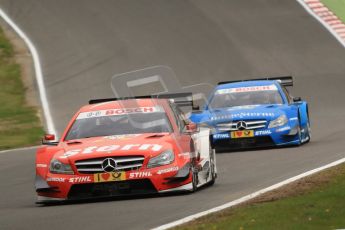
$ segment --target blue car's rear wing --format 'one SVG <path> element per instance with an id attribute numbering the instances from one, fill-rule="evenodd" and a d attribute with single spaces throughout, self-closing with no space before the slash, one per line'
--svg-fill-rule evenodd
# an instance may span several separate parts
<path id="1" fill-rule="evenodd" d="M 241 82 L 250 81 L 268 80 L 273 80 L 277 81 L 283 86 L 293 86 L 293 77 L 291 76 L 282 76 L 280 77 L 267 77 L 255 79 L 236 80 L 231 81 L 227 81 L 219 82 L 218 85 L 226 84 L 231 83 Z"/>

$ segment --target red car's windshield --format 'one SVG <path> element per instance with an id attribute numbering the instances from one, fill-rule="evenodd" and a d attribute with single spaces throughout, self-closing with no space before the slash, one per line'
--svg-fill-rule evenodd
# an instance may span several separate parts
<path id="1" fill-rule="evenodd" d="M 90 137 L 105 136 L 127 134 L 155 133 L 169 132 L 173 131 L 169 120 L 165 112 L 159 111 L 158 112 L 142 113 L 144 112 L 133 113 L 108 115 L 102 116 L 102 114 L 98 115 L 91 115 L 89 118 L 88 115 L 82 115 L 77 118 L 66 136 L 65 140 L 79 139 L 84 138 Z"/>

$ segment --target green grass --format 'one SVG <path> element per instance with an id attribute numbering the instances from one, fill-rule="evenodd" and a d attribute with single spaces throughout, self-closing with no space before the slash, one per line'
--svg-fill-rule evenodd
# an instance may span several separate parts
<path id="1" fill-rule="evenodd" d="M 334 13 L 344 22 L 345 22 L 345 0 L 322 0 L 320 1 L 324 4 Z"/>
<path id="2" fill-rule="evenodd" d="M 328 174 L 326 178 L 324 178 L 322 183 L 318 182 L 313 182 L 313 177 L 306 183 L 313 184 L 297 196 L 297 194 L 274 201 L 269 201 L 250 204 L 241 206 L 237 208 L 229 209 L 223 212 L 208 216 L 176 229 L 199 229 L 197 230 L 206 229 L 228 230 L 235 229 L 259 229 L 271 230 L 282 229 L 308 229 L 312 230 L 319 229 L 345 229 L 345 164 L 326 172 L 318 173 L 318 178 L 323 177 L 323 175 Z M 294 186 L 289 190 L 295 190 Z"/>
<path id="3" fill-rule="evenodd" d="M 43 133 L 43 130 L 39 119 L 37 115 L 37 109 L 27 105 L 25 99 L 25 90 L 21 76 L 21 68 L 15 61 L 14 50 L 11 44 L 4 34 L 3 30 L 0 27 L 0 150 L 38 144 Z"/>

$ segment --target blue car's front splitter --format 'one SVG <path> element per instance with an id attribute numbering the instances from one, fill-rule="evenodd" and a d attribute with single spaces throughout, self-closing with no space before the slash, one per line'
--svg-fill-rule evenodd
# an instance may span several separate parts
<path id="1" fill-rule="evenodd" d="M 217 149 L 223 148 L 228 149 L 258 148 L 263 147 L 267 147 L 289 145 L 297 145 L 300 143 L 298 133 L 298 129 L 295 127 L 292 128 L 288 126 L 284 127 L 270 129 L 266 129 L 254 130 L 254 137 L 232 138 L 230 131 L 225 132 L 221 132 L 213 134 L 211 138 L 213 146 Z"/>

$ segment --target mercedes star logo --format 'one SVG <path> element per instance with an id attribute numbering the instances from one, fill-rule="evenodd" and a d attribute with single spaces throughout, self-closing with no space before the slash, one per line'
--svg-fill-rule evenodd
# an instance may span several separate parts
<path id="1" fill-rule="evenodd" d="M 102 165 L 102 169 L 106 172 L 114 172 L 116 169 L 117 165 L 116 161 L 112 158 L 107 158 L 103 160 Z"/>
<path id="2" fill-rule="evenodd" d="M 245 130 L 247 127 L 247 125 L 245 121 L 239 121 L 236 126 L 238 130 Z"/>

